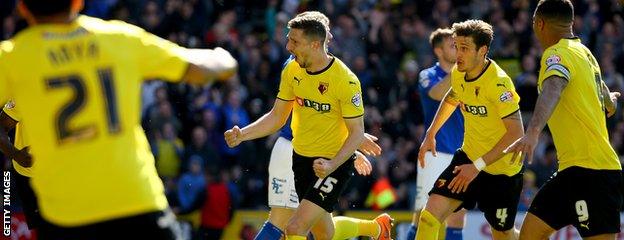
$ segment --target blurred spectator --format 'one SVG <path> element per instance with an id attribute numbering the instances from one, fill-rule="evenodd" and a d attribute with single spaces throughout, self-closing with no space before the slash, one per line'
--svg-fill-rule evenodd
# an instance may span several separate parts
<path id="1" fill-rule="evenodd" d="M 214 146 L 208 143 L 208 137 L 205 129 L 200 126 L 196 126 L 192 131 L 191 140 L 190 144 L 186 146 L 183 156 L 183 162 L 182 167 L 183 171 L 188 171 L 190 163 L 192 163 L 192 160 L 200 161 L 201 166 L 209 171 L 217 171 L 218 169 L 222 169 L 225 165 L 221 160 L 221 158 Z"/>
<path id="2" fill-rule="evenodd" d="M 224 229 L 230 221 L 232 209 L 232 201 L 229 188 L 227 182 L 225 181 L 223 171 L 221 174 L 214 172 L 208 175 L 208 178 L 205 191 L 205 201 L 202 207 L 201 216 L 200 239 L 211 240 L 219 240 Z"/>
<path id="3" fill-rule="evenodd" d="M 244 126 L 248 125 L 250 121 L 247 111 L 242 106 L 242 102 L 243 100 L 238 90 L 231 90 L 227 95 L 227 102 L 223 105 L 221 110 L 223 114 L 223 124 L 224 129 L 230 129 L 235 125 Z M 228 164 L 234 164 L 238 163 L 239 159 L 238 159 L 241 149 L 244 146 L 240 146 L 233 148 L 229 148 L 223 140 L 219 150 L 226 160 Z"/>
<path id="4" fill-rule="evenodd" d="M 534 173 L 530 170 L 526 170 L 523 175 L 523 188 L 520 196 L 520 200 L 518 206 L 518 211 L 528 211 L 530 205 L 538 190 L 536 186 L 536 178 L 535 173 Z"/>
<path id="5" fill-rule="evenodd" d="M 189 170 L 181 175 L 178 181 L 178 188 L 177 186 L 178 194 L 179 206 L 172 209 L 178 216 L 178 220 L 187 221 L 191 223 L 193 230 L 198 230 L 200 223 L 200 211 L 199 211 L 204 203 L 206 187 L 206 177 L 204 174 L 204 168 L 202 160 L 199 157 L 195 156 L 190 160 Z"/>
<path id="6" fill-rule="evenodd" d="M 181 157 L 184 150 L 184 146 L 182 141 L 177 137 L 177 133 L 172 124 L 170 123 L 164 123 L 162 130 L 162 136 L 157 137 L 156 146 L 157 151 L 155 155 L 156 157 L 156 168 L 160 176 L 166 178 L 176 178 L 180 172 Z"/>

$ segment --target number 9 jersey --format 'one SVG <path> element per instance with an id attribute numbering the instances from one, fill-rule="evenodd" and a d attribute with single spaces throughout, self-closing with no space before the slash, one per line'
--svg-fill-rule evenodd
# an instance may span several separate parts
<path id="1" fill-rule="evenodd" d="M 27 134 L 34 159 L 32 185 L 39 198 L 42 215 L 49 222 L 65 227 L 77 226 L 105 220 L 165 209 L 167 205 L 162 183 L 155 170 L 153 156 L 140 124 L 140 89 L 143 79 L 180 80 L 188 65 L 182 57 L 183 48 L 152 35 L 137 27 L 117 21 L 105 21 L 85 16 L 81 16 L 70 24 L 46 24 L 29 27 L 11 40 L 0 45 L 0 103 L 12 98 L 20 105 L 21 123 L 28 128 Z"/>
<path id="2" fill-rule="evenodd" d="M 601 83 L 601 73 L 598 63 L 590 51 L 576 38 L 572 39 L 562 39 L 556 44 L 546 49 L 542 56 L 538 84 L 538 88 L 541 93 L 544 80 L 553 75 L 565 78 L 569 82 L 562 92 L 560 99 L 548 122 L 548 126 L 553 136 L 559 162 L 559 171 L 575 166 L 599 170 L 617 170 L 621 169 L 618 157 L 609 142 L 604 109 L 602 104 Z"/>

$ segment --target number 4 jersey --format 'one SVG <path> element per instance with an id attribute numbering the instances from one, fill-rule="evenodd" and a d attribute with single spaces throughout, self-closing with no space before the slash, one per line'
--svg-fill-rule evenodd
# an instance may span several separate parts
<path id="1" fill-rule="evenodd" d="M 616 170 L 621 168 L 617 155 L 610 144 L 606 124 L 605 115 L 600 88 L 601 74 L 599 66 L 596 60 L 589 50 L 582 44 L 578 38 L 572 39 L 562 39 L 556 44 L 546 49 L 542 57 L 538 83 L 540 93 L 545 79 L 552 76 L 560 76 L 569 82 L 562 92 L 558 103 L 548 122 L 548 126 L 553 136 L 559 162 L 559 171 L 572 166 L 578 166 L 591 169 L 604 170 Z"/>
<path id="2" fill-rule="evenodd" d="M 68 24 L 46 24 L 29 27 L 10 41 L 2 43 L 0 53 L 0 101 L 3 105 L 8 99 L 14 99 L 22 117 L 21 123 L 28 128 L 27 134 L 35 161 L 33 168 L 32 184 L 38 196 L 43 217 L 54 224 L 66 227 L 77 226 L 100 221 L 165 209 L 167 205 L 162 183 L 158 177 L 154 165 L 154 159 L 140 124 L 140 86 L 144 79 L 154 78 L 180 80 L 188 66 L 181 56 L 183 48 L 152 35 L 137 27 L 117 21 L 107 21 L 83 16 Z"/>

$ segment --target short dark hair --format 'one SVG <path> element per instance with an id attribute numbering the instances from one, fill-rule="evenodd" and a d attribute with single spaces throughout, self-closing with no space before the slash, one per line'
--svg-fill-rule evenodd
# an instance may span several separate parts
<path id="1" fill-rule="evenodd" d="M 537 5 L 535 12 L 535 15 L 543 18 L 547 20 L 551 20 L 558 21 L 564 23 L 572 23 L 574 19 L 574 9 L 573 5 L 570 0 L 540 0 Z"/>
<path id="2" fill-rule="evenodd" d="M 329 19 L 323 14 L 319 12 L 315 11 L 308 11 L 299 14 L 288 22 L 288 29 L 299 29 L 303 30 L 304 35 L 309 38 L 313 38 L 324 42 L 326 37 L 329 30 Z"/>
<path id="3" fill-rule="evenodd" d="M 65 12 L 69 12 L 72 4 L 72 0 L 22 0 L 24 4 L 31 13 L 35 16 L 49 16 Z"/>
<path id="4" fill-rule="evenodd" d="M 452 28 L 454 36 L 471 37 L 475 43 L 477 49 L 483 46 L 490 47 L 493 37 L 493 31 L 491 25 L 481 20 L 468 20 L 463 22 L 453 24 Z"/>
<path id="5" fill-rule="evenodd" d="M 429 40 L 430 45 L 434 48 L 438 47 L 442 44 L 444 39 L 448 38 L 453 36 L 453 32 L 451 29 L 447 28 L 439 28 L 437 29 L 431 33 Z"/>

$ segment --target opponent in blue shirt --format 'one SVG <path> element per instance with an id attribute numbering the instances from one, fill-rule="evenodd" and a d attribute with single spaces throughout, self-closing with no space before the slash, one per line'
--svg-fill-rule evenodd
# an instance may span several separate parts
<path id="1" fill-rule="evenodd" d="M 460 147 L 463 141 L 463 118 L 460 111 L 456 110 L 451 116 L 449 120 L 443 126 L 436 136 L 436 157 L 429 152 L 425 157 L 426 164 L 424 168 L 417 164 L 418 168 L 417 177 L 417 194 L 415 202 L 414 212 L 412 225 L 408 232 L 408 239 L 414 239 L 415 237 L 420 211 L 424 208 L 429 197 L 428 193 L 432 188 L 435 181 L 438 177 L 449 165 L 453 157 L 453 153 Z M 422 70 L 419 75 L 419 84 L 418 88 L 424 116 L 425 129 L 431 124 L 442 99 L 450 87 L 450 77 L 449 73 L 456 61 L 456 56 L 454 43 L 451 29 L 438 29 L 430 34 L 430 42 L 434 53 L 438 60 L 435 66 Z M 447 220 L 446 240 L 451 240 L 462 239 L 462 233 L 465 210 L 462 210 L 451 215 Z"/>

